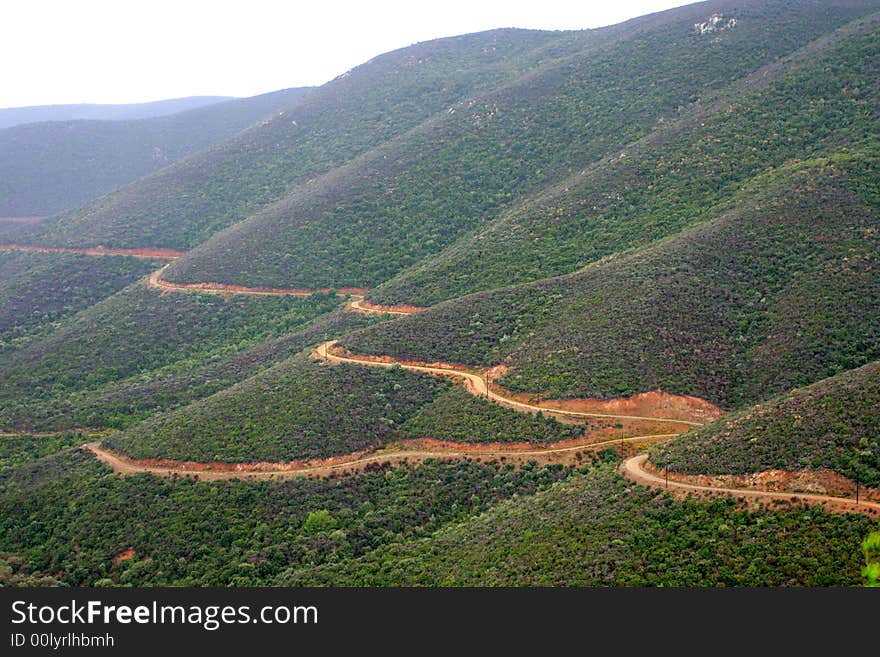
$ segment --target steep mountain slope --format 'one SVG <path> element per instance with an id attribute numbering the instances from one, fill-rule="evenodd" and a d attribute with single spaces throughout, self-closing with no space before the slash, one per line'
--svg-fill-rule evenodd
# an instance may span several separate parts
<path id="1" fill-rule="evenodd" d="M 856 546 L 871 527 L 869 519 L 854 515 L 829 515 L 820 509 L 780 509 L 773 511 L 742 511 L 726 501 L 677 501 L 660 492 L 630 484 L 606 465 L 585 474 L 577 474 L 533 496 L 500 503 L 483 514 L 442 529 L 431 535 L 383 547 L 358 559 L 342 559 L 317 567 L 290 571 L 278 579 L 281 585 L 399 586 L 858 586 L 862 562 Z"/>
<path id="2" fill-rule="evenodd" d="M 806 159 L 878 138 L 880 119 L 880 40 L 880 16 L 876 15 L 849 25 L 762 69 L 731 87 L 709 97 L 688 115 L 660 126 L 635 144 L 513 206 L 485 229 L 473 233 L 439 254 L 370 293 L 370 299 L 382 303 L 411 303 L 425 305 L 470 292 L 567 273 L 612 253 L 643 245 L 710 217 L 719 203 L 734 196 L 750 179 L 795 158 Z"/>
<path id="3" fill-rule="evenodd" d="M 271 112 L 291 106 L 307 92 L 307 87 L 279 91 L 251 98 L 232 100 L 156 118 L 121 121 L 57 121 L 23 125 L 0 131 L 0 216 L 44 216 L 75 207 L 216 143 L 229 138 Z"/>
<path id="4" fill-rule="evenodd" d="M 880 209 L 878 158 L 868 153 L 794 163 L 759 179 L 714 213 L 717 218 L 642 250 L 616 258 L 573 275 L 469 296 L 438 305 L 424 312 L 350 334 L 341 344 L 355 353 L 387 354 L 399 358 L 487 366 L 502 363 L 511 369 L 499 382 L 514 390 L 554 397 L 612 397 L 659 388 L 670 392 L 695 395 L 728 408 L 754 402 L 877 359 L 880 354 L 880 307 L 865 300 L 880 297 L 878 213 Z"/>
<path id="5" fill-rule="evenodd" d="M 112 120 L 119 121 L 143 119 L 174 114 L 234 99 L 232 97 L 214 96 L 195 96 L 142 103 L 122 104 L 78 104 L 29 106 L 0 109 L 0 130 L 22 124 L 50 121 L 94 120 Z"/>
<path id="6" fill-rule="evenodd" d="M 182 407 L 235 385 L 295 355 L 304 349 L 331 336 L 343 335 L 349 331 L 380 320 L 379 316 L 337 311 L 318 317 L 304 326 L 278 337 L 251 344 L 218 350 L 206 358 L 175 360 L 150 370 L 124 374 L 121 378 L 112 378 L 87 389 L 25 392 L 10 400 L 0 393 L 0 406 L 6 414 L 6 428 L 27 427 L 42 431 L 67 429 L 73 427 L 90 427 L 123 429 L 156 413 Z M 110 329 L 110 341 L 103 348 L 123 352 L 129 339 L 125 333 Z M 178 308 L 192 323 L 203 323 L 204 318 L 184 305 Z M 139 348 L 150 353 L 166 347 L 163 343 L 148 345 L 138 339 Z M 114 335 L 122 341 L 121 345 L 114 344 Z M 160 319 L 157 330 L 165 330 Z M 19 370 L 19 376 L 27 380 L 27 375 Z M 160 305 L 159 316 L 166 316 Z M 75 344 L 63 348 L 76 349 Z"/>
<path id="7" fill-rule="evenodd" d="M 526 497 L 562 478 L 567 473 L 560 467 L 514 469 L 509 466 L 471 462 L 428 463 L 416 468 L 390 470 L 379 467 L 361 475 L 334 479 L 298 479 L 279 483 L 231 481 L 212 484 L 141 476 L 120 478 L 83 452 L 65 450 L 42 459 L 0 471 L 0 552 L 18 555 L 35 570 L 51 572 L 67 586 L 108 585 L 244 586 L 270 584 L 288 567 L 306 567 L 358 556 L 383 545 L 432 532 L 450 522 L 460 521 L 512 496 Z M 113 559 L 131 549 L 128 559 Z"/>
<path id="8" fill-rule="evenodd" d="M 576 34 L 560 37 L 552 33 L 520 30 L 502 30 L 429 42 L 379 56 L 313 91 L 296 106 L 205 152 L 164 169 L 91 204 L 59 216 L 29 233 L 30 242 L 60 245 L 150 246 L 186 249 L 200 243 L 216 231 L 242 219 L 284 195 L 289 186 L 313 178 L 402 133 L 449 106 L 503 80 L 518 76 L 541 60 L 551 58 L 585 37 Z"/>
<path id="9" fill-rule="evenodd" d="M 808 387 L 794 390 L 756 406 L 729 415 L 704 428 L 693 431 L 671 443 L 652 449 L 650 459 L 656 466 L 687 474 L 748 474 L 772 469 L 795 470 L 831 469 L 866 486 L 879 487 L 880 481 L 880 361 L 821 381 Z"/>
<path id="10" fill-rule="evenodd" d="M 158 266 L 155 262 L 137 259 L 111 256 L 94 258 L 82 255 L 15 252 L 0 252 L 0 353 L 10 349 L 15 341 L 35 330 L 46 330 L 50 324 L 90 306 L 131 284 Z"/>
<path id="11" fill-rule="evenodd" d="M 442 114 L 325 176 L 295 190 L 287 198 L 217 236 L 173 265 L 165 275 L 174 282 L 217 281 L 279 286 L 373 286 L 436 253 L 497 217 L 504 207 L 613 153 L 662 125 L 694 111 L 693 102 L 739 80 L 867 10 L 807 2 L 789 21 L 775 21 L 787 3 L 712 3 L 711 8 L 733 11 L 737 24 L 713 38 L 694 31 L 694 19 L 707 10 L 702 5 L 660 14 L 650 26 L 635 25 L 602 48 L 591 47 L 547 65 L 501 88 L 450 107 Z M 599 256 L 674 232 L 694 217 L 674 208 L 660 217 L 643 219 L 637 210 L 630 214 L 631 228 L 619 220 L 611 232 L 624 237 L 593 245 L 614 221 L 598 222 L 579 211 L 576 223 L 561 218 L 556 204 L 548 221 L 546 212 L 529 208 L 527 216 L 537 215 L 528 229 L 520 231 L 523 249 L 495 265 L 492 256 L 509 252 L 510 224 L 495 230 L 496 240 L 485 252 L 483 235 L 463 259 L 425 275 L 432 286 L 455 285 L 468 270 L 476 271 L 467 287 L 448 290 L 449 296 L 517 280 L 571 271 Z M 799 151 L 809 153 L 807 145 L 785 143 L 745 162 L 725 182 L 734 190 L 743 179 Z M 877 53 L 868 50 L 869 60 L 857 74 L 866 98 L 872 97 Z M 830 116 L 866 110 L 852 103 L 829 103 L 827 111 L 810 114 L 814 123 L 824 125 Z M 582 181 L 576 180 L 580 202 L 620 190 L 606 177 L 604 188 L 584 190 Z M 803 140 L 811 147 L 824 137 L 796 113 L 790 126 L 803 129 Z M 406 295 L 380 292 L 372 298 L 401 301 Z M 435 301 L 437 296 L 420 294 L 419 301 Z M 488 280 L 480 275 L 487 266 L 494 271 Z M 691 140 L 691 133 L 679 130 L 679 138 Z M 712 198 L 718 189 L 706 190 L 702 196 Z M 663 188 L 674 199 L 681 191 Z M 557 262 L 542 266 L 550 253 Z M 876 24 L 861 31 L 876 34 Z M 789 85 L 772 98 L 790 92 Z M 717 182 L 717 170 L 707 175 Z M 688 211 L 700 204 L 691 200 Z"/>
<path id="12" fill-rule="evenodd" d="M 148 377 L 150 373 L 173 365 L 183 370 L 227 357 L 267 340 L 289 333 L 341 305 L 339 299 L 330 295 L 316 295 L 305 298 L 281 297 L 239 297 L 227 300 L 213 295 L 183 294 L 162 295 L 139 282 L 64 321 L 54 332 L 5 356 L 0 366 L 0 427 L 28 428 L 40 424 L 46 416 L 31 413 L 31 404 L 50 400 L 59 403 L 73 393 L 92 390 L 133 377 Z"/>

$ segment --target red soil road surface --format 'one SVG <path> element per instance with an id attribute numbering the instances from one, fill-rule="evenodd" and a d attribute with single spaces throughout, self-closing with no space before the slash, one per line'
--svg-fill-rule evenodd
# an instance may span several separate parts
<path id="1" fill-rule="evenodd" d="M 640 454 L 629 458 L 621 464 L 620 471 L 622 475 L 638 484 L 650 487 L 667 489 L 674 492 L 678 491 L 692 495 L 724 495 L 747 501 L 751 500 L 763 503 L 771 503 L 781 501 L 792 501 L 823 505 L 830 512 L 844 513 L 851 512 L 861 513 L 873 517 L 880 517 L 880 503 L 862 500 L 858 504 L 854 498 L 845 498 L 828 495 L 798 492 L 772 491 L 715 486 L 676 480 L 682 476 L 671 473 L 668 483 L 665 476 L 646 470 L 647 454 Z"/>
<path id="2" fill-rule="evenodd" d="M 0 250 L 10 250 L 45 253 L 68 253 L 92 256 L 118 255 L 146 259 L 173 260 L 183 255 L 183 252 L 170 249 L 119 249 L 105 248 L 101 246 L 84 248 L 66 247 L 51 247 L 9 244 L 0 245 Z"/>
<path id="3" fill-rule="evenodd" d="M 389 446 L 373 453 L 363 451 L 325 459 L 297 460 L 286 462 L 238 463 L 178 461 L 167 459 L 134 459 L 105 449 L 97 442 L 84 444 L 80 448 L 91 453 L 121 476 L 143 473 L 166 477 L 188 477 L 207 481 L 241 479 L 246 480 L 285 479 L 313 476 L 325 477 L 336 473 L 349 474 L 364 471 L 370 464 L 385 463 L 392 464 L 415 463 L 430 459 L 458 459 L 465 458 L 485 460 L 503 459 L 522 462 L 536 460 L 547 463 L 565 459 L 584 451 L 626 444 L 656 442 L 668 439 L 678 434 L 660 434 L 591 442 L 565 441 L 542 448 L 528 443 L 498 444 L 478 444 L 420 439 L 403 441 L 399 446 Z"/>
<path id="4" fill-rule="evenodd" d="M 149 287 L 166 291 L 204 293 L 222 295 L 220 296 L 241 294 L 256 296 L 310 296 L 317 293 L 330 293 L 331 288 L 308 289 L 304 288 L 286 288 L 248 287 L 237 285 L 208 282 L 196 283 L 174 283 L 163 280 L 161 276 L 168 265 L 152 273 L 148 279 Z M 337 288 L 336 292 L 340 295 L 353 295 L 362 296 L 367 290 L 363 288 L 346 287 L 348 288 Z"/>

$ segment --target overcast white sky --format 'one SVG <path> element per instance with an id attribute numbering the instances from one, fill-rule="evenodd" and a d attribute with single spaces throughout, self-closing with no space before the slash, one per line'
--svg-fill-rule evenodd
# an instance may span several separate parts
<path id="1" fill-rule="evenodd" d="M 364 0 L 357 2 L 322 0 L 0 0 L 0 107 L 68 103 L 129 103 L 195 95 L 248 96 L 289 87 L 321 84 L 379 54 L 425 40 L 501 27 L 545 29 L 580 29 L 608 25 L 651 12 L 690 3 L 686 0 L 439 0 L 428 2 L 392 0 Z"/>

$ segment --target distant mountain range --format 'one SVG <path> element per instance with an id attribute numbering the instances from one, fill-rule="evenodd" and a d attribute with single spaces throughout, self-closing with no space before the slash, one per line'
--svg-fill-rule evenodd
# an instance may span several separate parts
<path id="1" fill-rule="evenodd" d="M 129 104 L 63 104 L 4 108 L 0 108 L 0 129 L 23 124 L 50 121 L 95 120 L 132 120 L 164 116 L 235 99 L 227 96 L 195 96 L 190 97 Z"/>
<path id="2" fill-rule="evenodd" d="M 0 216 L 46 216 L 85 203 L 213 144 L 226 139 L 249 126 L 263 116 L 293 104 L 309 90 L 298 87 L 245 99 L 222 100 L 179 111 L 172 111 L 190 103 L 173 101 L 158 104 L 169 113 L 149 118 L 56 120 L 24 124 L 0 130 Z M 131 114 L 145 113 L 148 108 L 132 106 Z M 119 106 L 118 111 L 106 114 L 126 116 L 125 106 Z"/>

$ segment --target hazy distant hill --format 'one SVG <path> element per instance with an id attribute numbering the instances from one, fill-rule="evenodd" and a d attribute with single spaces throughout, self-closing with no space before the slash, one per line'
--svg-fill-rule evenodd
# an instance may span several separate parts
<path id="1" fill-rule="evenodd" d="M 156 117 L 173 114 L 233 99 L 225 96 L 197 96 L 131 104 L 66 104 L 4 108 L 0 109 L 0 129 L 28 123 L 49 121 L 92 120 L 130 120 Z"/>
<path id="2" fill-rule="evenodd" d="M 45 216 L 79 205 L 231 136 L 249 126 L 265 115 L 293 105 L 309 89 L 295 88 L 244 99 L 228 100 L 160 117 L 134 120 L 74 120 L 31 123 L 0 130 L 0 216 Z"/>

